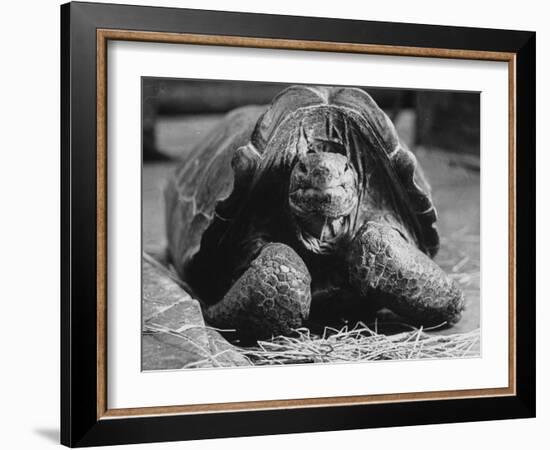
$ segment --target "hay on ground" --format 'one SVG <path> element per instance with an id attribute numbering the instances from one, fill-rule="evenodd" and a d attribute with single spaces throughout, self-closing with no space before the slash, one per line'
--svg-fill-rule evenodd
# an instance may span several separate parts
<path id="1" fill-rule="evenodd" d="M 479 329 L 468 332 L 445 335 L 431 334 L 421 328 L 392 335 L 379 334 L 360 321 L 356 326 L 350 329 L 346 326 L 339 330 L 326 328 L 322 336 L 313 335 L 308 328 L 298 328 L 293 336 L 280 336 L 264 341 L 259 341 L 257 346 L 242 348 L 241 351 L 256 365 L 277 365 L 281 364 L 355 362 L 389 360 L 447 358 L 459 358 L 479 356 Z"/>
<path id="2" fill-rule="evenodd" d="M 339 330 L 326 327 L 322 335 L 315 335 L 307 328 L 296 329 L 293 336 L 279 336 L 266 340 L 259 341 L 255 347 L 234 347 L 235 351 L 239 352 L 249 360 L 251 364 L 261 366 L 312 363 L 326 363 L 359 362 L 389 360 L 453 358 L 479 357 L 479 348 L 480 334 L 478 329 L 465 333 L 442 335 L 431 334 L 422 328 L 391 335 L 379 334 L 360 321 L 354 328 L 346 326 Z M 167 333 L 173 336 L 189 340 L 181 331 L 147 325 L 144 333 Z M 208 355 L 208 359 L 216 366 L 216 355 Z M 205 349 L 201 349 L 205 353 L 209 352 Z"/>

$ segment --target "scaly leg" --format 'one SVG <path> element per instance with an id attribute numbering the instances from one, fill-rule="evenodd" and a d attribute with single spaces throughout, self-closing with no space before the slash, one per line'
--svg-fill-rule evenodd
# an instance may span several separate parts
<path id="1" fill-rule="evenodd" d="M 372 296 L 380 300 L 382 306 L 386 306 L 394 312 L 418 325 L 431 326 L 446 323 L 452 325 L 460 320 L 464 305 L 464 297 L 459 287 L 438 265 L 422 252 L 399 231 L 399 225 L 390 221 L 371 221 L 364 226 L 352 243 L 349 264 L 350 282 L 364 297 Z"/>
<path id="2" fill-rule="evenodd" d="M 257 258 L 253 260 L 249 267 L 232 286 L 221 301 L 208 308 L 205 313 L 206 321 L 215 327 L 236 329 L 238 337 L 245 342 L 268 338 L 272 336 L 289 334 L 293 328 L 300 327 L 309 314 L 311 299 L 310 286 L 311 278 L 307 268 L 302 260 L 292 248 L 280 243 L 265 245 Z"/>

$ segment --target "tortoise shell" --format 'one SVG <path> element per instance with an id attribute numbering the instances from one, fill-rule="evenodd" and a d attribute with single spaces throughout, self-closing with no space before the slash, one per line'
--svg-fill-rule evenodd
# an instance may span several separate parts
<path id="1" fill-rule="evenodd" d="M 439 248 L 439 238 L 435 224 L 437 217 L 428 184 L 414 155 L 400 141 L 393 123 L 366 92 L 358 88 L 305 86 L 288 87 L 277 95 L 269 106 L 252 106 L 240 108 L 228 113 L 225 117 L 174 171 L 165 188 L 166 228 L 170 257 L 180 276 L 185 277 L 185 266 L 199 250 L 204 233 L 215 224 L 223 222 L 242 228 L 247 219 L 246 211 L 263 198 L 257 193 L 264 187 L 286 189 L 289 174 L 297 154 L 304 129 L 309 130 L 309 139 L 315 140 L 316 144 L 340 147 L 354 165 L 359 175 L 362 190 L 370 188 L 368 167 L 373 166 L 391 192 L 383 195 L 390 195 L 396 211 L 413 236 L 419 248 L 432 257 Z"/>

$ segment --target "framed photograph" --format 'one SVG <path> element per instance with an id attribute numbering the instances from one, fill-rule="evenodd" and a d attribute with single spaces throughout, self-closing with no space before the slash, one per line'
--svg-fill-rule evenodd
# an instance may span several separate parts
<path id="1" fill-rule="evenodd" d="M 535 33 L 531 32 L 70 2 L 61 7 L 62 214 L 61 383 L 61 442 L 70 447 L 531 417 L 535 416 Z"/>

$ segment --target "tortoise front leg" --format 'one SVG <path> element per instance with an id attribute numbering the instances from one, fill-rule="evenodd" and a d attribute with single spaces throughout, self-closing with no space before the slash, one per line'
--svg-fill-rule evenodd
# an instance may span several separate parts
<path id="1" fill-rule="evenodd" d="M 380 300 L 382 306 L 386 306 L 397 314 L 418 325 L 431 326 L 445 323 L 452 325 L 459 321 L 464 307 L 464 297 L 459 287 L 438 265 L 399 232 L 399 225 L 384 221 L 366 223 L 352 243 L 349 264 L 350 282 L 365 297 L 373 296 Z"/>
<path id="2" fill-rule="evenodd" d="M 258 257 L 252 261 L 249 267 L 232 286 L 221 301 L 207 309 L 205 313 L 205 320 L 215 327 L 236 329 L 238 337 L 245 342 L 268 338 L 272 336 L 288 334 L 295 328 L 300 327 L 309 314 L 311 298 L 310 287 L 311 277 L 305 264 L 292 248 L 280 243 L 274 243 L 264 246 Z"/>

